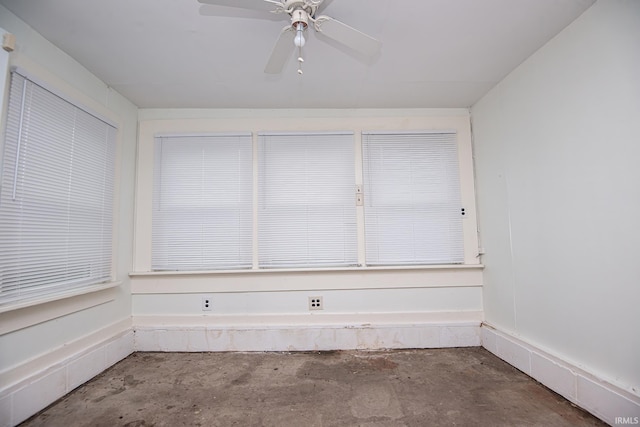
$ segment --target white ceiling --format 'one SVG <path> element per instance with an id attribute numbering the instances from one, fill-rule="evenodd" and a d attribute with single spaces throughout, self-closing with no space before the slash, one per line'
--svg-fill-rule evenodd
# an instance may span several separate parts
<path id="1" fill-rule="evenodd" d="M 203 11 L 214 16 L 202 15 L 197 0 L 0 0 L 3 5 L 140 108 L 398 108 L 469 107 L 506 75 L 587 9 L 596 0 L 324 0 L 328 4 L 322 12 L 382 41 L 382 49 L 377 57 L 367 60 L 330 41 L 312 34 L 306 37 L 304 75 L 297 75 L 297 62 L 293 56 L 279 75 L 264 75 L 263 70 L 280 31 L 287 22 L 285 16 L 221 6 L 203 6 Z"/>

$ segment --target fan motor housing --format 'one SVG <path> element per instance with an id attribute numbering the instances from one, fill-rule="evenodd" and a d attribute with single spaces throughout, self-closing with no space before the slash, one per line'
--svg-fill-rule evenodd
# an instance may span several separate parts
<path id="1" fill-rule="evenodd" d="M 295 22 L 303 22 L 306 28 L 308 20 L 308 16 L 313 17 L 317 9 L 319 3 L 306 1 L 302 0 L 285 0 L 283 3 L 284 8 L 292 17 L 292 22 L 297 12 L 302 12 L 307 16 L 305 21 L 299 19 Z"/>
<path id="2" fill-rule="evenodd" d="M 308 13 L 304 10 L 303 9 L 299 9 L 294 11 L 291 13 L 291 20 L 293 28 L 297 28 L 297 24 L 302 24 L 305 29 L 307 28 L 308 24 L 309 17 Z"/>

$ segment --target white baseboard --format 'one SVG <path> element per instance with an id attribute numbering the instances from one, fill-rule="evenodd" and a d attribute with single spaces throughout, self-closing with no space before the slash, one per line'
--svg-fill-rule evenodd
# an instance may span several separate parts
<path id="1" fill-rule="evenodd" d="M 179 351 L 183 352 L 218 351 L 313 351 L 359 349 L 461 347 L 480 346 L 480 334 L 481 312 L 460 312 L 456 313 L 383 313 L 356 315 L 334 314 L 309 315 L 215 316 L 144 316 L 134 317 L 135 351 Z"/>
<path id="2" fill-rule="evenodd" d="M 494 354 L 574 403 L 612 425 L 637 424 L 640 416 L 640 396 L 604 380 L 511 335 L 480 323 L 481 312 L 462 313 L 392 313 L 369 315 L 259 316 L 198 316 L 159 317 L 147 316 L 134 318 L 132 332 L 129 319 L 118 323 L 53 352 L 1 374 L 4 388 L 0 389 L 0 427 L 15 426 L 135 351 L 311 351 L 357 349 L 461 347 L 481 345 Z"/>
<path id="3" fill-rule="evenodd" d="M 482 346 L 492 353 L 557 393 L 611 425 L 640 424 L 640 396 L 608 382 L 601 378 L 546 352 L 507 333 L 498 330 L 484 323 L 481 328 L 481 334 Z"/>
<path id="4" fill-rule="evenodd" d="M 3 373 L 0 392 L 0 427 L 11 427 L 20 423 L 87 381 L 132 353 L 134 346 L 134 338 L 130 319 L 126 319 L 46 354 Z"/>

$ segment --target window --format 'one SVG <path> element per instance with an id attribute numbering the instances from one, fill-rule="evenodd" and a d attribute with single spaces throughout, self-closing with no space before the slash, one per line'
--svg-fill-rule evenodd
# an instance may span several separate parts
<path id="1" fill-rule="evenodd" d="M 312 134 L 262 133 L 259 137 L 258 242 L 260 267 L 306 267 L 347 266 L 357 264 L 357 239 L 355 193 L 354 146 L 353 133 L 316 133 Z"/>
<path id="2" fill-rule="evenodd" d="M 88 286 L 110 281 L 112 262 L 112 228 L 116 129 L 102 120 L 70 103 L 14 71 L 11 79 L 0 188 L 0 305 L 9 305 L 35 299 L 55 297 Z"/>
<path id="3" fill-rule="evenodd" d="M 252 199 L 252 134 L 233 134 L 170 136 L 156 137 L 153 198 L 152 249 L 152 269 L 157 270 L 200 270 L 250 268 L 252 264 L 252 228 L 253 222 Z"/>
<path id="4" fill-rule="evenodd" d="M 367 265 L 452 264 L 464 262 L 462 218 L 456 134 L 431 132 L 389 133 L 363 133 L 363 152 L 366 258 Z"/>
<path id="5" fill-rule="evenodd" d="M 353 132 L 268 132 L 198 135 L 155 135 L 151 240 L 152 246 L 151 269 L 155 271 L 190 271 L 256 269 L 349 267 L 359 265 L 359 261 L 368 266 L 402 266 L 464 263 L 464 239 L 457 136 L 455 131 L 377 132 L 362 133 L 362 164 L 355 160 L 359 150 Z M 356 203 L 356 192 L 359 187 L 362 191 L 363 206 Z"/>

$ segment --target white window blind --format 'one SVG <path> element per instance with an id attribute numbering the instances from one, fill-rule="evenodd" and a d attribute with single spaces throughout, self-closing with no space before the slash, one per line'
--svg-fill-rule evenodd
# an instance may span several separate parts
<path id="1" fill-rule="evenodd" d="M 259 182 L 258 231 L 259 263 L 261 267 L 271 268 L 280 267 L 313 267 L 346 266 L 357 264 L 357 239 L 355 197 L 354 142 L 352 133 L 316 133 L 310 134 L 262 133 L 259 137 Z"/>
<path id="2" fill-rule="evenodd" d="M 363 141 L 366 259 L 367 265 L 451 264 L 464 262 L 460 188 L 458 168 L 456 134 L 427 132 L 421 133 L 369 133 L 362 134 Z"/>
<path id="3" fill-rule="evenodd" d="M 8 305 L 33 299 L 47 298 L 90 285 L 106 282 L 111 279 L 112 254 L 112 223 L 116 129 L 103 121 L 14 72 L 11 79 L 2 168 L 0 196 L 0 305 Z"/>
<path id="4" fill-rule="evenodd" d="M 250 268 L 252 264 L 252 229 L 253 221 L 252 200 L 252 138 L 250 133 L 242 134 L 228 134 L 156 137 L 155 155 L 152 232 L 152 269 L 157 270 L 200 270 Z"/>

